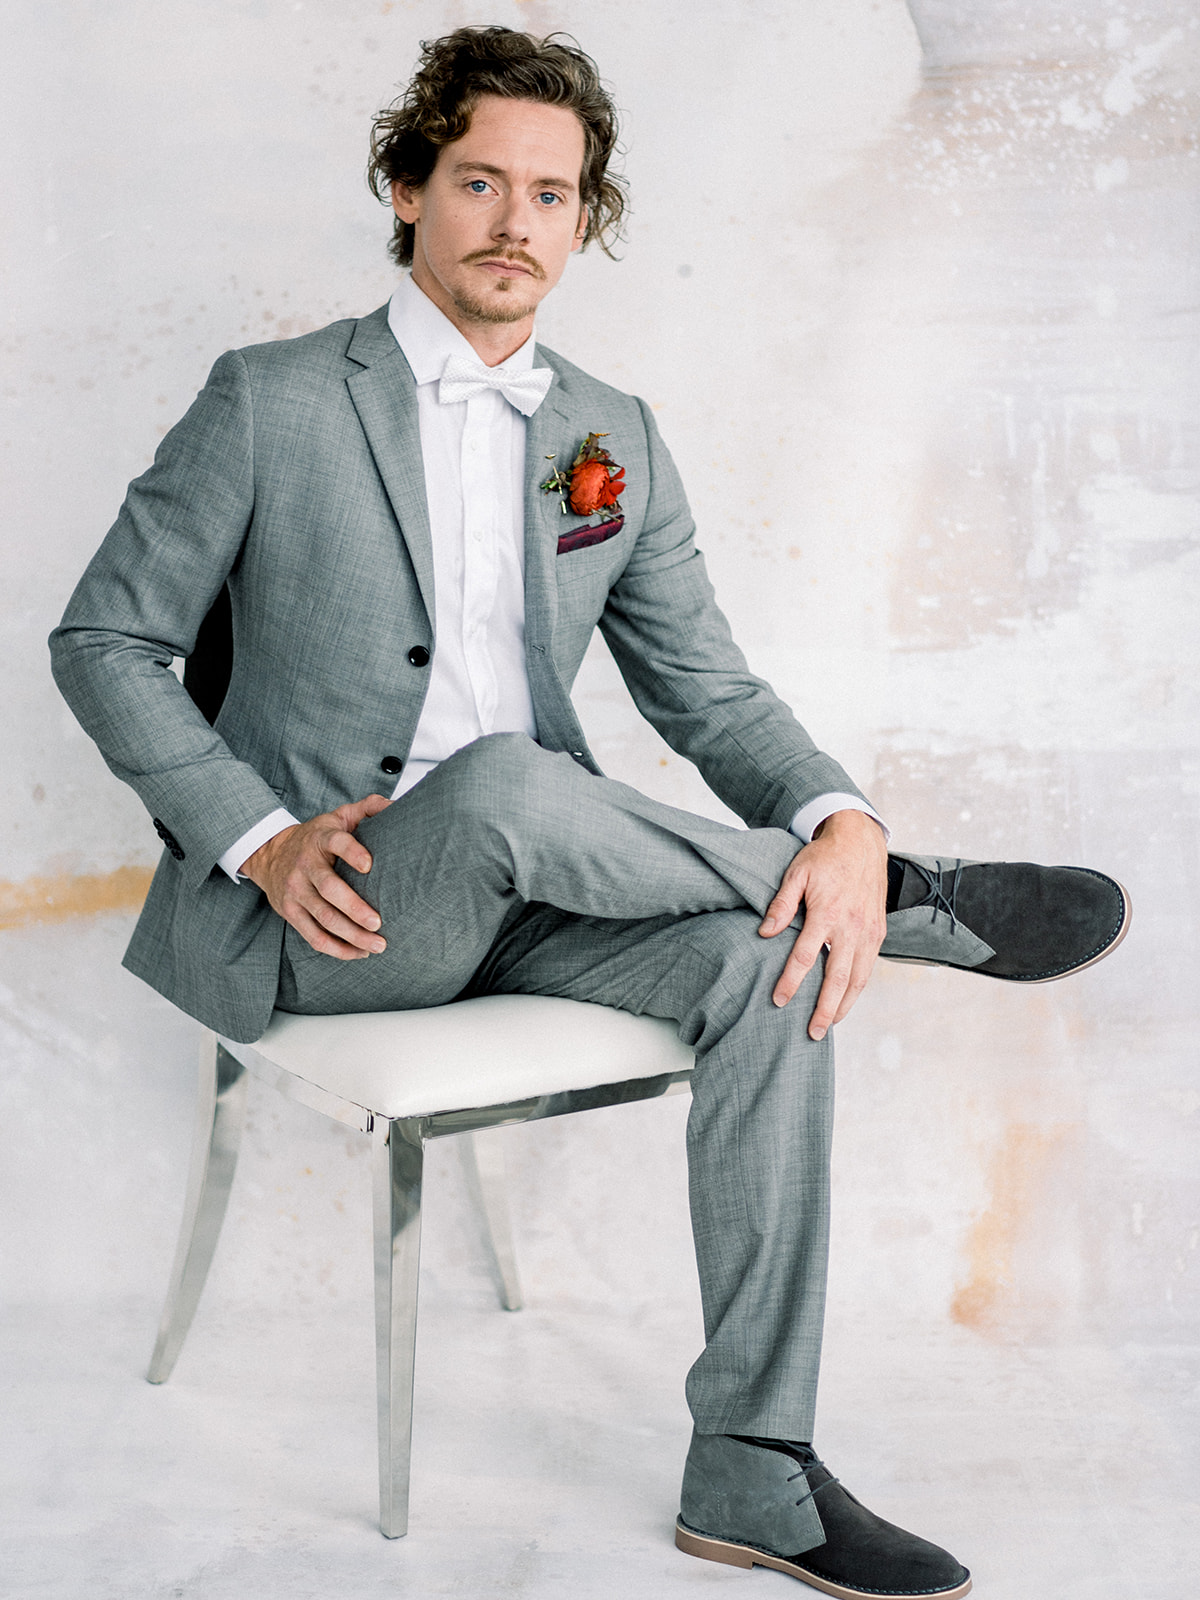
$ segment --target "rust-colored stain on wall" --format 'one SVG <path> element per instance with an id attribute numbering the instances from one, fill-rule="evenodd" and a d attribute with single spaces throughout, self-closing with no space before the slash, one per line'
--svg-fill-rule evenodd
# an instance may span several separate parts
<path id="1" fill-rule="evenodd" d="M 34 876 L 17 883 L 0 880 L 0 929 L 67 920 L 72 917 L 107 911 L 137 910 L 144 901 L 154 871 L 150 867 L 124 866 L 106 874 Z"/>
<path id="2" fill-rule="evenodd" d="M 972 1226 L 967 1237 L 968 1281 L 957 1289 L 950 1304 L 953 1321 L 981 1332 L 997 1326 L 1006 1308 L 1020 1299 L 1014 1277 L 1014 1254 L 1019 1241 L 1035 1219 L 1045 1180 L 1058 1150 L 1073 1131 L 1070 1124 L 1041 1125 L 1027 1122 L 1010 1123 L 990 1165 L 988 1205 Z"/>

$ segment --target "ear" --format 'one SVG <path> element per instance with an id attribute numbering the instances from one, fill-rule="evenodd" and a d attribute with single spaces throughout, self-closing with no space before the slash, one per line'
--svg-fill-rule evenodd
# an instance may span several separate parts
<path id="1" fill-rule="evenodd" d="M 393 210 L 402 222 L 413 224 L 419 220 L 421 190 L 413 188 L 401 180 L 393 180 L 390 184 L 391 202 Z"/>
<path id="2" fill-rule="evenodd" d="M 589 224 L 590 214 L 587 208 L 581 205 L 578 224 L 571 247 L 571 253 L 578 251 L 582 246 Z"/>

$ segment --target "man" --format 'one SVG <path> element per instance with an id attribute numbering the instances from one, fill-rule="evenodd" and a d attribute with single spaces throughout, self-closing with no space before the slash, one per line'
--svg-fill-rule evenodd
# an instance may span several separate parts
<path id="1" fill-rule="evenodd" d="M 966 864 L 887 853 L 883 827 L 863 796 L 743 661 L 712 598 L 679 482 L 647 408 L 533 344 L 534 313 L 577 249 L 620 224 L 622 191 L 605 170 L 617 136 L 614 112 L 587 57 L 569 45 L 488 27 L 430 43 L 408 94 L 376 122 L 371 173 L 396 210 L 393 255 L 412 271 L 381 310 L 299 339 L 227 354 L 128 498 L 51 639 L 59 685 L 115 772 L 142 795 L 167 846 L 125 963 L 185 1010 L 237 1040 L 258 1038 L 274 1007 L 313 1014 L 418 1007 L 489 991 L 560 994 L 674 1019 L 697 1055 L 688 1138 L 691 1198 L 707 1343 L 686 1384 L 694 1423 L 676 1543 L 707 1560 L 772 1566 L 837 1595 L 964 1595 L 970 1575 L 951 1555 L 869 1513 L 828 1473 L 811 1448 L 825 1278 L 833 1025 L 851 1008 L 878 952 L 1030 982 L 1063 975 L 1102 957 L 1125 933 L 1129 906 L 1118 884 L 1090 870 Z M 594 627 L 599 625 L 641 710 L 749 826 L 739 831 L 660 805 L 598 774 L 567 694 Z M 174 656 L 198 658 L 227 594 L 234 643 L 228 689 L 219 673 L 207 720 L 169 670 Z"/>

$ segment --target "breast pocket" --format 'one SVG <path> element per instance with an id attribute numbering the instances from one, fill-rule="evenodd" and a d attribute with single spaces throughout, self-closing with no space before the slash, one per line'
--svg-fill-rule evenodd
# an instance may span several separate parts
<path id="1" fill-rule="evenodd" d="M 617 581 L 629 557 L 629 542 L 627 538 L 614 537 L 604 542 L 580 547 L 560 555 L 555 559 L 554 569 L 560 595 L 577 596 L 594 588 L 599 597 L 598 604 L 602 607 L 609 588 Z"/>
<path id="2" fill-rule="evenodd" d="M 607 542 L 619 535 L 624 526 L 625 519 L 622 514 L 599 524 L 585 524 L 569 530 L 559 536 L 557 544 L 557 556 L 561 558 Z"/>

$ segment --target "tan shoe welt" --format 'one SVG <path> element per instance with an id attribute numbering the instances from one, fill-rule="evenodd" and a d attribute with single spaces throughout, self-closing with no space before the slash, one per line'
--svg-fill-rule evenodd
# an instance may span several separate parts
<path id="1" fill-rule="evenodd" d="M 938 1600 L 958 1600 L 972 1589 L 971 1578 L 951 1589 L 910 1593 L 849 1588 L 818 1576 L 795 1563 L 750 1546 L 738 1544 L 693 1532 L 677 1520 L 675 1538 L 676 1546 L 683 1552 L 700 1558 L 747 1569 L 757 1565 L 790 1575 L 839 1600 L 862 1600 L 871 1595 L 890 1600 L 929 1600 L 932 1595 Z"/>

